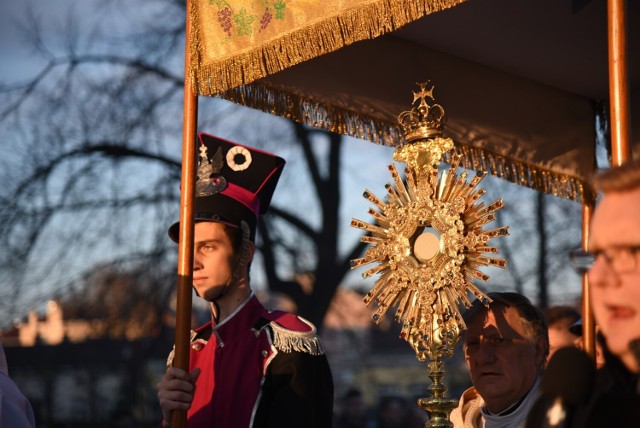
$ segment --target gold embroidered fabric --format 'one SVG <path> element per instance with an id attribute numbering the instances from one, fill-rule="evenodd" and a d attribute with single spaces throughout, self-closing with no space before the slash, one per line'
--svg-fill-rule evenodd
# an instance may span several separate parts
<path id="1" fill-rule="evenodd" d="M 595 129 L 591 98 L 543 85 L 456 57 L 446 58 L 447 41 L 458 33 L 455 26 L 427 39 L 438 51 L 402 38 L 397 34 L 410 27 L 414 33 L 438 16 L 446 16 L 475 4 L 464 0 L 256 0 L 192 0 L 191 5 L 190 78 L 199 95 L 220 96 L 233 102 L 331 131 L 392 146 L 401 144 L 403 138 L 394 119 L 404 104 L 396 100 L 417 82 L 431 79 L 439 88 L 450 111 L 448 133 L 464 156 L 464 167 L 484 170 L 518 184 L 561 197 L 588 202 L 594 201 L 589 179 L 595 170 Z M 634 153 L 638 148 L 638 115 L 631 115 L 634 122 Z M 478 51 L 478 58 L 491 57 L 489 48 L 486 54 Z"/>
<path id="2" fill-rule="evenodd" d="M 461 3 L 466 0 L 270 0 L 257 2 L 253 0 L 193 0 L 191 10 L 192 23 L 190 44 L 191 52 L 191 76 L 200 95 L 214 95 L 231 88 L 245 84 L 321 55 L 334 51 L 360 40 L 370 39 L 389 32 L 428 14 L 446 9 Z"/>

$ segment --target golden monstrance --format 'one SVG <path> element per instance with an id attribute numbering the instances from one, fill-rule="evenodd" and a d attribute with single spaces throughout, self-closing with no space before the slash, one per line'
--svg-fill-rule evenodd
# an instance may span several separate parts
<path id="1" fill-rule="evenodd" d="M 466 328 L 459 309 L 460 304 L 470 307 L 469 292 L 486 303 L 490 300 L 472 281 L 477 280 L 488 281 L 489 277 L 477 269 L 481 266 L 506 267 L 506 259 L 488 256 L 498 254 L 498 248 L 487 245 L 490 239 L 508 235 L 508 226 L 485 230 L 484 226 L 495 220 L 495 212 L 503 207 L 502 198 L 488 205 L 478 201 L 485 191 L 477 187 L 487 172 L 479 171 L 468 181 L 468 172 L 457 173 L 461 157 L 454 149 L 454 142 L 443 135 L 445 111 L 438 103 L 428 104 L 427 98 L 433 101 L 433 86 L 428 83 L 418 83 L 420 90 L 414 93 L 413 108 L 400 114 L 398 121 L 404 132 L 406 142 L 397 148 L 393 154 L 394 161 L 406 163 L 403 179 L 394 163 L 388 166 L 392 180 L 386 187 L 387 193 L 384 201 L 365 189 L 363 196 L 375 206 L 368 210 L 373 219 L 372 224 L 354 218 L 350 226 L 369 232 L 360 239 L 369 245 L 364 257 L 352 260 L 352 268 L 376 264 L 362 274 L 363 278 L 379 275 L 374 286 L 363 300 L 368 305 L 373 301 L 377 306 L 373 319 L 377 324 L 389 308 L 396 307 L 395 320 L 402 325 L 400 336 L 413 348 L 419 361 L 428 361 L 428 376 L 432 382 L 428 389 L 432 397 L 418 399 L 418 405 L 430 415 L 427 427 L 450 427 L 449 414 L 458 401 L 445 397 L 446 387 L 442 384 L 444 359 L 451 357 L 460 335 Z M 440 172 L 440 163 L 450 166 Z"/>

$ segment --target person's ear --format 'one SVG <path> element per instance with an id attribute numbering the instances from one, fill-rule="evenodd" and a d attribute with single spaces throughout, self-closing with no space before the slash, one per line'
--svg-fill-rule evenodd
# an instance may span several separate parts
<path id="1" fill-rule="evenodd" d="M 239 252 L 234 255 L 235 265 L 236 268 L 243 268 L 249 266 L 253 259 L 255 251 L 255 245 L 253 241 L 245 239 L 242 244 Z"/>
<path id="2" fill-rule="evenodd" d="M 247 264 L 250 264 L 252 261 L 255 254 L 255 244 L 253 241 L 249 241 L 248 251 L 247 258 Z"/>
<path id="3" fill-rule="evenodd" d="M 544 367 L 548 354 L 548 349 L 545 349 L 545 344 L 543 340 L 538 340 L 536 344 L 535 345 L 535 360 L 537 367 Z"/>
<path id="4" fill-rule="evenodd" d="M 250 230 L 248 224 L 243 220 L 240 225 L 242 236 L 242 241 L 239 254 L 237 256 L 236 266 L 249 266 L 254 257 L 255 249 L 255 244 L 250 238 Z"/>

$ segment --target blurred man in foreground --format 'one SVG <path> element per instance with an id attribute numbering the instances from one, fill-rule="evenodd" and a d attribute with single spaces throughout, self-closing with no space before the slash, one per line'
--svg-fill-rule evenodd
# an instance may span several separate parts
<path id="1" fill-rule="evenodd" d="M 594 213 L 589 240 L 589 252 L 593 257 L 593 263 L 588 273 L 591 292 L 591 301 L 595 317 L 606 340 L 607 347 L 625 366 L 631 372 L 636 373 L 640 372 L 639 363 L 630 346 L 632 341 L 640 338 L 640 249 L 640 162 L 636 161 L 607 171 L 598 178 L 597 185 L 603 196 Z"/>
<path id="2" fill-rule="evenodd" d="M 596 321 L 605 340 L 603 351 L 606 363 L 598 372 L 591 396 L 587 403 L 576 411 L 573 426 L 584 427 L 596 426 L 637 427 L 640 422 L 640 396 L 638 392 L 638 375 L 640 371 L 640 169 L 640 161 L 636 160 L 608 170 L 598 176 L 595 182 L 597 190 L 602 192 L 602 198 L 597 206 L 591 223 L 588 253 L 584 254 L 584 267 L 589 267 L 588 274 L 592 307 Z"/>
<path id="3" fill-rule="evenodd" d="M 463 393 L 458 408 L 454 409 L 451 415 L 451 420 L 455 428 L 478 427 L 502 427 L 509 428 L 524 427 L 530 409 L 539 395 L 541 376 L 549 349 L 547 326 L 544 316 L 526 297 L 516 293 L 488 293 L 492 301 L 488 307 L 476 300 L 464 316 L 468 328 L 464 338 L 464 351 L 473 386 Z"/>

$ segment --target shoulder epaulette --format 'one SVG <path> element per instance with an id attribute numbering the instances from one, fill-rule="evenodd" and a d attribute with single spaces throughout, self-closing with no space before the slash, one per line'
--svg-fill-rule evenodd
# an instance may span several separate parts
<path id="1" fill-rule="evenodd" d="M 273 343 L 276 349 L 287 353 L 295 351 L 307 353 L 313 355 L 323 355 L 325 351 L 322 343 L 317 334 L 315 326 L 306 320 L 299 318 L 308 325 L 312 329 L 309 331 L 298 331 L 289 329 L 279 324 L 275 321 L 270 322 L 270 326 L 273 332 Z"/>
<path id="2" fill-rule="evenodd" d="M 175 353 L 175 344 L 172 349 L 167 358 L 166 367 L 171 367 L 174 359 Z M 194 330 L 190 330 L 190 343 L 191 343 L 195 340 L 197 335 L 198 335 L 198 331 Z"/>

